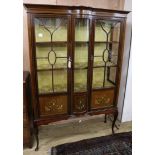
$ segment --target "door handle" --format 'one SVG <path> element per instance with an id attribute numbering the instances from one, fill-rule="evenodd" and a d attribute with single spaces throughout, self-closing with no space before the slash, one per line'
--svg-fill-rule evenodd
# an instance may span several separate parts
<path id="1" fill-rule="evenodd" d="M 72 61 L 70 56 L 68 59 L 68 68 L 71 68 L 71 63 Z"/>
<path id="2" fill-rule="evenodd" d="M 94 59 L 94 56 L 92 54 L 91 56 L 91 61 L 95 60 Z"/>

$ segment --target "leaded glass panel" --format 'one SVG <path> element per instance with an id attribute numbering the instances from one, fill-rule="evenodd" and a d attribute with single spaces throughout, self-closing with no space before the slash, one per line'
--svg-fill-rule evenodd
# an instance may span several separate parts
<path id="1" fill-rule="evenodd" d="M 117 67 L 118 54 L 120 29 L 120 22 L 116 21 L 110 21 L 97 19 L 95 23 L 95 33 L 94 46 L 93 65 L 93 88 L 98 88 L 111 87 L 115 86 L 115 83 Z"/>
<path id="2" fill-rule="evenodd" d="M 67 60 L 68 62 L 67 53 L 67 25 L 68 19 L 66 18 L 58 18 L 55 17 L 51 18 L 35 18 L 34 22 L 35 26 L 35 31 L 36 51 L 36 61 L 38 76 L 38 85 L 39 93 L 43 93 L 62 92 L 67 92 Z"/>

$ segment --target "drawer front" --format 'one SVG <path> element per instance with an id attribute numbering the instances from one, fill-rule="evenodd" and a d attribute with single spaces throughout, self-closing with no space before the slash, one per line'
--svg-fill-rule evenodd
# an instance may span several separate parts
<path id="1" fill-rule="evenodd" d="M 101 90 L 93 91 L 92 94 L 92 98 L 91 107 L 92 109 L 103 108 L 109 107 L 113 105 L 114 99 L 114 89 L 110 90 Z"/>
<path id="2" fill-rule="evenodd" d="M 73 109 L 73 113 L 77 113 L 86 112 L 87 110 L 87 95 L 85 94 L 74 94 L 74 100 Z"/>
<path id="3" fill-rule="evenodd" d="M 40 116 L 48 116 L 60 114 L 66 114 L 67 112 L 67 95 L 60 95 L 56 96 L 45 96 L 39 97 L 40 112 Z"/>

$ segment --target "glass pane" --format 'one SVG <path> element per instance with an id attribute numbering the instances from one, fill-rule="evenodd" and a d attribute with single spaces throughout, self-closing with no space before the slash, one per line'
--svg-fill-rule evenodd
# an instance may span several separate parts
<path id="1" fill-rule="evenodd" d="M 51 51 L 51 47 L 49 46 L 41 47 L 43 46 L 36 46 L 36 51 L 37 65 L 37 69 L 52 69 L 52 65 L 50 63 L 54 64 L 52 63 L 56 62 L 55 63 L 53 66 L 53 68 L 67 68 L 67 45 L 61 45 L 57 46 L 53 46 L 54 51 L 55 52 Z M 49 54 L 50 52 L 50 56 Z M 50 62 L 49 61 L 50 58 Z"/>
<path id="2" fill-rule="evenodd" d="M 94 56 L 102 56 L 103 54 L 103 49 L 106 49 L 106 44 L 102 43 L 95 43 L 94 52 L 95 50 Z"/>
<path id="3" fill-rule="evenodd" d="M 105 62 L 103 60 L 103 50 L 106 49 L 106 44 L 102 43 L 95 43 L 94 50 L 94 66 L 104 66 L 105 64 Z"/>
<path id="4" fill-rule="evenodd" d="M 47 69 L 51 69 L 51 65 L 49 64 L 48 59 L 38 59 L 37 62 L 37 68 L 38 70 Z"/>
<path id="5" fill-rule="evenodd" d="M 75 59 L 74 62 L 75 63 L 74 66 L 76 68 L 83 68 L 88 67 L 88 44 L 84 43 L 85 44 L 76 44 L 75 48 L 74 59 Z"/>
<path id="6" fill-rule="evenodd" d="M 110 21 L 100 20 L 96 20 L 95 31 L 95 41 L 109 42 L 112 41 L 119 41 L 120 29 L 120 23 L 116 21 Z"/>
<path id="7" fill-rule="evenodd" d="M 120 23 L 118 23 L 114 25 L 112 37 L 113 39 L 113 41 L 119 42 L 120 30 Z"/>
<path id="8" fill-rule="evenodd" d="M 75 41 L 89 41 L 89 19 L 76 19 L 75 22 Z"/>
<path id="9" fill-rule="evenodd" d="M 105 76 L 105 81 L 104 86 L 107 87 L 111 87 L 115 86 L 115 80 L 113 80 L 115 79 L 116 75 L 116 68 L 117 67 L 106 67 Z M 115 68 L 115 70 L 113 70 L 114 68 Z M 115 78 L 114 79 L 110 79 L 113 78 Z M 110 71 L 109 72 L 109 70 L 110 70 Z"/>
<path id="10" fill-rule="evenodd" d="M 54 86 L 53 84 L 54 88 L 54 92 L 67 92 L 67 70 L 54 70 L 54 74 L 53 72 L 54 76 Z"/>
<path id="11" fill-rule="evenodd" d="M 46 71 L 38 72 L 38 85 L 39 93 L 43 93 L 58 92 L 67 92 L 67 70 L 54 70 L 53 73 L 53 79 L 52 78 L 52 72 L 50 71 Z M 52 82 L 52 80 L 53 81 L 53 85 Z"/>
<path id="12" fill-rule="evenodd" d="M 99 88 L 103 87 L 103 82 L 104 72 L 104 68 L 93 68 L 93 88 Z"/>
<path id="13" fill-rule="evenodd" d="M 118 68 L 114 67 L 110 67 L 109 70 L 109 79 L 108 77 L 109 81 L 110 81 L 114 83 L 115 83 L 116 77 L 116 69 Z"/>
<path id="14" fill-rule="evenodd" d="M 74 70 L 74 92 L 88 91 L 87 90 L 87 69 L 82 69 L 78 70 Z"/>
<path id="15" fill-rule="evenodd" d="M 106 66 L 106 71 L 104 67 L 100 67 L 102 68 L 93 68 L 93 88 L 103 88 L 103 83 L 105 88 L 106 87 L 114 86 L 114 83 L 109 80 L 108 79 L 108 70 Z M 104 70 L 105 72 L 105 77 L 104 76 Z M 105 80 L 104 82 L 104 77 L 105 79 Z"/>
<path id="16" fill-rule="evenodd" d="M 96 20 L 95 31 L 95 41 L 94 48 L 93 71 L 93 88 L 99 88 L 115 86 L 115 82 L 117 66 L 118 53 L 119 43 L 120 23 L 116 21 Z"/>
<path id="17" fill-rule="evenodd" d="M 108 33 L 111 29 L 111 25 L 107 24 L 102 24 L 106 21 L 99 20 L 96 22 L 95 29 L 95 41 L 110 41 L 110 36 L 108 39 L 106 34 L 105 31 Z M 102 28 L 102 26 L 105 30 L 104 32 Z"/>
<path id="18" fill-rule="evenodd" d="M 52 38 L 52 41 L 67 41 L 67 19 L 63 18 L 35 18 L 35 36 L 36 42 L 50 42 Z M 51 36 L 52 34 L 52 37 Z"/>
<path id="19" fill-rule="evenodd" d="M 54 18 L 35 18 L 34 25 L 35 23 L 35 31 L 36 51 L 36 58 L 38 74 L 38 85 L 39 93 L 60 92 L 67 92 L 67 18 L 58 18 L 52 17 Z"/>
<path id="20" fill-rule="evenodd" d="M 50 69 L 51 67 L 51 66 L 48 61 L 48 54 L 50 50 L 50 47 L 48 47 L 36 46 L 36 51 L 37 65 L 37 69 Z"/>
<path id="21" fill-rule="evenodd" d="M 87 74 L 88 60 L 88 56 L 89 38 L 89 19 L 85 19 L 81 18 L 75 20 L 75 43 L 74 60 L 74 92 L 83 92 L 87 91 Z"/>
<path id="22" fill-rule="evenodd" d="M 102 56 L 100 57 L 94 57 L 94 64 L 93 62 L 94 67 L 104 66 L 105 65 L 105 61 L 104 63 Z"/>
<path id="23" fill-rule="evenodd" d="M 48 93 L 52 91 L 52 81 L 51 72 L 49 71 L 41 71 L 43 72 L 38 72 L 38 85 L 39 93 Z"/>
<path id="24" fill-rule="evenodd" d="M 115 43 L 113 43 L 111 49 L 112 47 L 112 55 L 116 55 L 114 56 L 118 55 L 118 52 L 119 44 Z"/>

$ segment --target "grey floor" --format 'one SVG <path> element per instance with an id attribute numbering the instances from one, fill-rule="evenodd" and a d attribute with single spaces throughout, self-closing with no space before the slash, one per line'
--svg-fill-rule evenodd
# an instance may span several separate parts
<path id="1" fill-rule="evenodd" d="M 43 126 L 39 127 L 39 136 L 40 142 L 38 151 L 34 151 L 36 143 L 34 139 L 34 141 L 33 148 L 29 149 L 30 148 L 24 148 L 23 154 L 26 155 L 49 155 L 49 149 L 53 146 L 69 142 L 79 141 L 79 140 L 102 136 L 109 135 L 112 133 L 111 129 L 111 125 L 112 123 L 108 117 L 107 122 L 108 123 L 104 123 L 104 115 L 100 115 L 98 116 L 88 116 L 80 118 L 77 118 L 65 121 L 61 121 L 47 126 Z M 121 123 L 117 121 L 116 123 L 119 127 L 119 129 L 115 128 L 115 132 L 118 133 L 123 132 L 127 132 L 132 130 L 132 122 L 129 122 Z"/>

